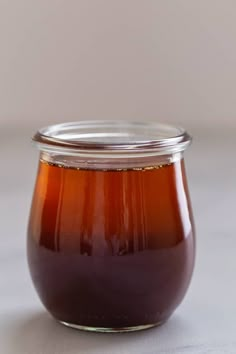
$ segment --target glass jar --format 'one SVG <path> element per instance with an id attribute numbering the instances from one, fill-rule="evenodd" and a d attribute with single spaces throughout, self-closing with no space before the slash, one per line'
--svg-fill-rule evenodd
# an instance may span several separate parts
<path id="1" fill-rule="evenodd" d="M 195 254 L 195 245 L 193 219 L 185 171 L 183 153 L 190 143 L 192 138 L 182 129 L 162 124 L 147 122 L 103 121 L 84 121 L 50 126 L 39 130 L 32 139 L 40 150 L 40 160 L 32 204 L 28 229 L 28 262 L 32 279 L 41 301 L 52 316 L 65 325 L 80 329 L 96 331 L 127 331 L 143 329 L 157 325 L 166 321 L 183 299 L 189 285 L 193 270 Z"/>

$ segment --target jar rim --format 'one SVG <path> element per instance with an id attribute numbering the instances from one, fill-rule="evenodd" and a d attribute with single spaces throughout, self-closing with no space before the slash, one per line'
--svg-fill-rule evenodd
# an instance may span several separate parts
<path id="1" fill-rule="evenodd" d="M 179 152 L 185 150 L 191 142 L 192 138 L 183 128 L 157 122 L 147 121 L 125 121 L 96 120 L 92 121 L 79 121 L 52 125 L 39 129 L 32 138 L 33 142 L 42 150 L 46 149 L 47 151 L 57 149 L 71 151 L 74 153 L 81 151 L 106 153 L 123 152 L 129 150 L 133 153 L 138 152 L 154 152 L 161 154 Z"/>

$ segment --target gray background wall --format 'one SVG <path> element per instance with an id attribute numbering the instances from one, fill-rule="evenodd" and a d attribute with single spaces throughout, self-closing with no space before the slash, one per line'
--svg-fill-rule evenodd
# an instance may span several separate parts
<path id="1" fill-rule="evenodd" d="M 232 0 L 144 0 L 40 0 L 0 0 L 0 127 L 1 131 L 8 126 L 24 127 L 29 126 L 35 129 L 39 126 L 50 123 L 80 119 L 108 118 L 155 119 L 182 124 L 188 128 L 203 127 L 211 131 L 223 127 L 229 128 L 236 127 L 236 101 L 235 97 L 236 75 L 236 48 L 235 44 L 236 32 L 236 2 Z"/>

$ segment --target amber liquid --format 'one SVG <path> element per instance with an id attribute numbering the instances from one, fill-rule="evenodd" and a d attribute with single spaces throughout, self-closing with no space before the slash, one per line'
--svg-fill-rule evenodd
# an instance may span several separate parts
<path id="1" fill-rule="evenodd" d="M 33 199 L 28 234 L 28 258 L 32 279 L 43 303 L 50 313 L 59 320 L 73 324 L 96 327 L 117 328 L 159 323 L 167 319 L 181 301 L 188 287 L 192 273 L 194 260 L 194 239 L 192 227 L 192 217 L 187 188 L 183 159 L 173 164 L 143 169 L 104 171 L 105 170 L 84 170 L 53 165 L 40 161 L 38 175 Z"/>

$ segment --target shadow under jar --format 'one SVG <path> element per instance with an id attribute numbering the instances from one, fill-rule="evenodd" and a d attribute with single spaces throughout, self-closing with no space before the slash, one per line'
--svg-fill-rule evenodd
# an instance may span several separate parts
<path id="1" fill-rule="evenodd" d="M 144 329 L 166 321 L 183 299 L 190 282 L 193 270 L 195 254 L 195 245 L 193 221 L 183 157 L 183 153 L 191 141 L 190 136 L 182 129 L 156 123 L 95 121 L 87 122 L 82 121 L 51 126 L 39 130 L 33 138 L 40 151 L 40 160 L 32 204 L 28 229 L 28 263 L 33 282 L 43 304 L 53 317 L 66 325 L 80 329 L 99 331 L 126 331 Z"/>

